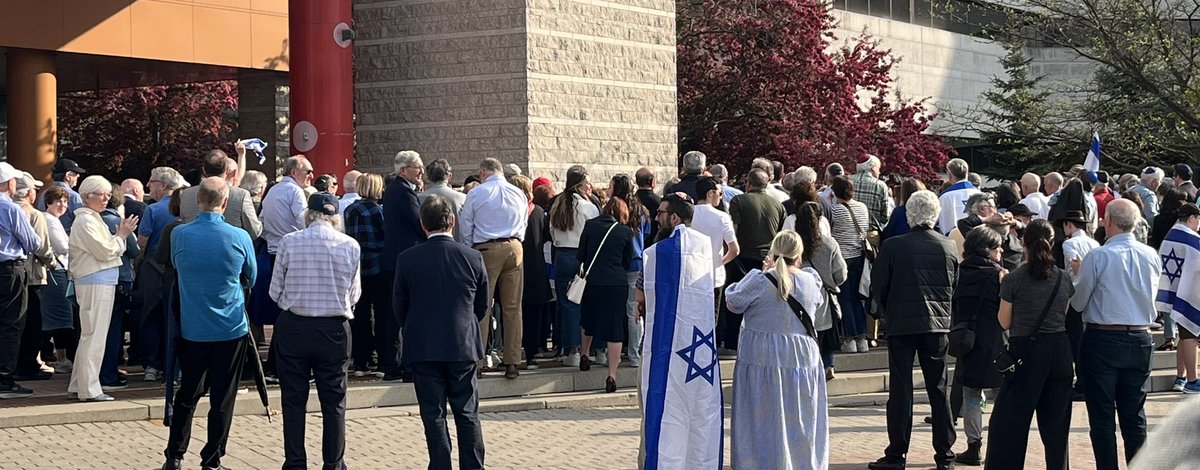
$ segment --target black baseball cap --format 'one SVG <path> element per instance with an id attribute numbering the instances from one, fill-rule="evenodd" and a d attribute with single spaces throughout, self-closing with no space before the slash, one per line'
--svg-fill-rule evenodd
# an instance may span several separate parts
<path id="1" fill-rule="evenodd" d="M 331 194 L 325 193 L 315 193 L 308 199 L 308 209 L 314 211 L 327 215 L 338 215 L 339 201 L 337 197 Z"/>
<path id="2" fill-rule="evenodd" d="M 55 173 L 60 173 L 73 172 L 83 174 L 87 172 L 73 160 L 64 158 L 56 161 L 52 171 Z"/>

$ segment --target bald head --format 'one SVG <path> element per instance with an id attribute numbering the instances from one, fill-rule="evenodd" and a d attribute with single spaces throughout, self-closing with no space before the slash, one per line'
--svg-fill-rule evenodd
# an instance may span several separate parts
<path id="1" fill-rule="evenodd" d="M 144 188 L 142 183 L 140 180 L 133 178 L 124 180 L 121 184 L 121 189 L 123 194 L 131 196 L 134 200 L 141 201 L 144 199 Z"/>
<path id="2" fill-rule="evenodd" d="M 1107 206 L 1104 220 L 1106 233 L 1109 238 L 1122 233 L 1131 232 L 1134 228 L 1141 217 L 1141 211 L 1135 203 L 1127 199 L 1117 199 L 1110 202 Z"/>
<path id="3" fill-rule="evenodd" d="M 1036 192 L 1039 191 L 1041 179 L 1037 174 L 1031 173 L 1026 173 L 1021 177 L 1020 184 L 1022 197 L 1027 196 Z"/>
<path id="4" fill-rule="evenodd" d="M 635 182 L 639 188 L 644 188 L 653 189 L 655 184 L 655 173 L 650 167 L 642 167 L 637 170 L 635 174 Z"/>
<path id="5" fill-rule="evenodd" d="M 1063 186 L 1064 180 L 1063 176 L 1060 173 L 1052 172 L 1045 175 L 1045 186 L 1046 194 L 1049 195 L 1056 193 Z"/>
<path id="6" fill-rule="evenodd" d="M 347 193 L 357 193 L 357 179 L 363 174 L 357 170 L 352 170 L 343 175 L 342 186 L 343 191 Z"/>
<path id="7" fill-rule="evenodd" d="M 228 200 L 229 186 L 227 182 L 224 178 L 217 176 L 211 176 L 203 179 L 200 183 L 197 198 L 199 210 L 205 212 L 224 213 Z"/>

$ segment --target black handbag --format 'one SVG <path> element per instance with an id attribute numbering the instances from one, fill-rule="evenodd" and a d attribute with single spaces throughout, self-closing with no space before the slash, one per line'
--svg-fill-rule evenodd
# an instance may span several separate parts
<path id="1" fill-rule="evenodd" d="M 1023 358 L 1011 353 L 1011 339 L 1004 349 L 998 353 L 993 362 L 994 367 L 1007 379 L 1012 376 L 1023 362 Z M 1046 304 L 1043 309 L 1030 337 L 1032 339 L 1040 335 L 1039 331 L 1051 306 L 1056 298 L 1062 282 L 1063 275 L 1061 271 L 1056 271 L 1057 278 L 1054 288 Z"/>
<path id="2" fill-rule="evenodd" d="M 807 334 L 811 337 L 817 339 L 817 333 L 815 329 L 814 323 L 811 317 L 803 306 L 793 297 L 790 294 L 787 298 L 787 303 L 793 312 L 801 322 L 804 327 Z M 765 275 L 774 285 L 779 286 L 779 280 L 771 273 L 764 272 Z"/>
<path id="3" fill-rule="evenodd" d="M 969 353 L 974 347 L 976 336 L 974 329 L 975 321 L 970 322 L 962 322 L 953 326 L 950 330 L 948 337 L 948 343 L 947 354 L 953 357 L 960 359 Z"/>

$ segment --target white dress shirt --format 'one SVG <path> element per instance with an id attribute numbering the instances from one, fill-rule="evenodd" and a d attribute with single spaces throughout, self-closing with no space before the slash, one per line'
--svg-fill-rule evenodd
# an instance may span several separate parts
<path id="1" fill-rule="evenodd" d="M 280 241 L 269 290 L 270 297 L 276 301 L 280 308 L 296 315 L 308 317 L 330 317 L 343 316 L 353 319 L 353 307 L 361 296 L 360 275 L 360 247 L 357 241 L 333 228 L 328 222 L 316 221 L 308 228 L 285 235 Z"/>
<path id="2" fill-rule="evenodd" d="M 712 256 L 714 267 L 714 283 L 716 288 L 724 286 L 726 279 L 726 273 L 721 262 L 726 252 L 725 244 L 737 243 L 735 227 L 729 214 L 719 210 L 708 204 L 696 205 L 691 228 L 709 237 L 713 249 Z"/>
<path id="3" fill-rule="evenodd" d="M 491 240 L 513 238 L 523 241 L 527 223 L 529 202 L 521 190 L 506 181 L 502 174 L 494 174 L 468 193 L 459 216 L 459 226 L 463 241 L 468 245 L 478 244 Z"/>
<path id="4" fill-rule="evenodd" d="M 1019 202 L 1031 210 L 1033 219 L 1045 219 L 1048 217 L 1049 203 L 1049 198 L 1039 191 L 1037 191 L 1026 196 Z"/>
<path id="5" fill-rule="evenodd" d="M 268 253 L 277 253 L 280 241 L 283 236 L 293 232 L 299 231 L 305 228 L 303 216 L 306 206 L 307 194 L 290 176 L 286 176 L 269 190 L 262 202 L 262 212 L 261 217 L 263 228 L 262 237 L 267 241 Z"/>
<path id="6" fill-rule="evenodd" d="M 340 198 L 339 203 L 339 213 L 344 214 L 345 210 L 354 202 L 362 198 L 355 192 L 349 192 L 351 193 L 346 193 Z"/>
<path id="7" fill-rule="evenodd" d="M 1070 267 L 1070 261 L 1076 257 L 1082 260 L 1093 250 L 1100 247 L 1098 242 L 1087 235 L 1084 230 L 1080 229 L 1074 232 L 1069 238 L 1063 241 L 1062 249 L 1063 249 L 1065 263 Z M 1074 277 L 1071 269 L 1066 269 L 1068 276 L 1074 281 Z"/>

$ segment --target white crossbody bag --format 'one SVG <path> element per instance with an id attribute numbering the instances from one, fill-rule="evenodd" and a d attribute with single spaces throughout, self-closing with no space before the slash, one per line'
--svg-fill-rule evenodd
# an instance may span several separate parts
<path id="1" fill-rule="evenodd" d="M 586 270 L 576 274 L 574 278 L 569 284 L 566 295 L 568 300 L 576 304 L 580 304 L 587 284 L 586 278 L 592 267 L 596 261 L 609 235 L 618 224 L 614 223 L 608 230 L 597 248 L 597 251 L 588 265 Z"/>

